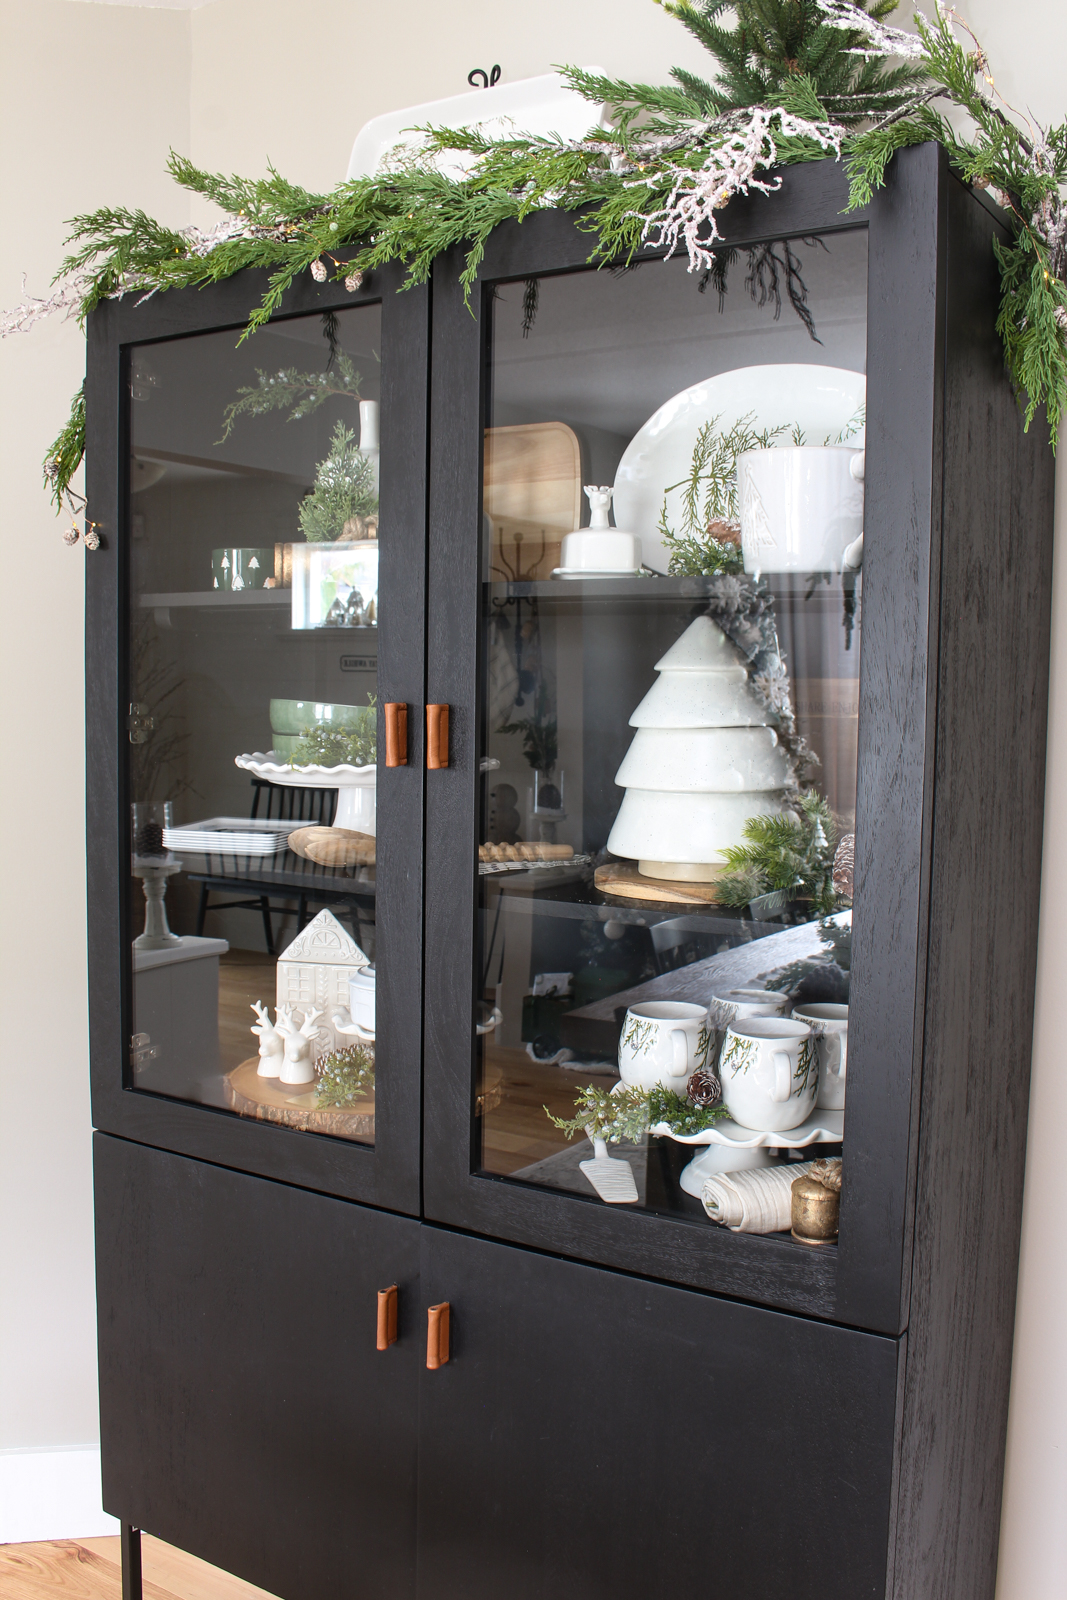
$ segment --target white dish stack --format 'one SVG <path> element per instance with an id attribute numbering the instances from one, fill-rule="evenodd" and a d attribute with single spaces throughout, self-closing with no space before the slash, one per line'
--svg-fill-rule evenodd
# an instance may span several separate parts
<path id="1" fill-rule="evenodd" d="M 794 782 L 789 762 L 768 722 L 766 709 L 749 684 L 747 672 L 723 630 L 708 616 L 697 618 L 655 666 L 659 677 L 628 721 L 638 730 L 614 780 L 627 790 L 606 845 L 613 854 L 637 860 L 640 873 L 653 878 L 695 882 L 714 882 L 726 867 L 725 849 L 743 843 L 743 824 L 753 815 L 781 813 L 786 792 Z"/>

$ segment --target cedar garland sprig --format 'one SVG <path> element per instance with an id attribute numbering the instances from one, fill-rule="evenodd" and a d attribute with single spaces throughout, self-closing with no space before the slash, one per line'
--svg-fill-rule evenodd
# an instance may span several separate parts
<path id="1" fill-rule="evenodd" d="M 290 183 L 273 169 L 257 180 L 207 173 L 173 153 L 168 168 L 178 184 L 221 207 L 225 218 L 212 230 L 166 228 L 138 210 L 107 208 L 75 218 L 52 296 L 28 298 L 0 321 L 0 333 L 24 330 L 54 311 L 80 319 L 106 296 L 212 284 L 251 266 L 269 272 L 267 290 L 241 337 L 246 337 L 276 312 L 288 287 L 306 270 L 321 282 L 331 274 L 355 290 L 367 271 L 391 261 L 405 266 L 407 286 L 425 281 L 435 256 L 458 244 L 466 251 L 461 282 L 470 290 L 493 228 L 545 206 L 580 212 L 578 225 L 592 236 L 591 263 L 627 262 L 643 241 L 687 245 L 691 270 L 707 267 L 719 213 L 733 195 L 777 186 L 770 169 L 840 151 L 848 163 L 851 208 L 868 202 L 896 150 L 933 138 L 942 144 L 963 179 L 990 189 L 1013 217 L 1017 231 L 1007 246 L 995 245 L 1003 287 L 998 325 L 1009 371 L 1025 403 L 1027 425 L 1044 405 L 1054 444 L 1067 397 L 1067 226 L 1061 190 L 1067 179 L 1067 125 L 1044 129 L 1014 111 L 998 94 L 986 54 L 965 22 L 939 1 L 932 22 L 917 14 L 914 35 L 885 25 L 897 0 L 734 0 L 735 26 L 723 25 L 724 0 L 662 0 L 666 8 L 707 48 L 721 69 L 711 83 L 678 68 L 670 85 L 652 86 L 563 69 L 574 90 L 614 111 L 615 125 L 571 142 L 518 136 L 494 142 L 477 130 L 418 129 L 419 143 L 398 148 L 388 172 L 344 183 L 322 196 Z M 61 507 L 84 450 L 84 407 L 77 396 L 70 417 L 46 458 L 46 483 Z M 933 104 L 938 97 L 964 108 L 976 126 L 973 138 L 959 137 Z M 458 182 L 443 176 L 432 163 L 445 150 L 472 157 L 470 176 Z"/>

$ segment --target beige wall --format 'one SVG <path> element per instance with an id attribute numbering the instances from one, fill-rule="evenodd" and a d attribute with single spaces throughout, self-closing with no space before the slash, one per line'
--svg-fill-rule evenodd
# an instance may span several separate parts
<path id="1" fill-rule="evenodd" d="M 82 662 L 83 552 L 67 549 L 41 486 L 39 463 L 84 372 L 84 342 L 75 325 L 52 323 L 0 344 L 0 539 L 2 546 L 0 825 L 0 973 L 4 1016 L 0 1047 L 0 1448 L 87 1443 L 97 1437 L 86 1024 Z M 59 261 L 66 217 L 107 203 L 128 201 L 184 226 L 188 206 L 162 173 L 169 145 L 188 146 L 189 16 L 172 10 L 134 10 L 49 0 L 0 0 L 0 302 L 7 308 L 21 297 L 21 272 L 40 293 Z"/>
<path id="2" fill-rule="evenodd" d="M 703 70 L 702 54 L 650 0 L 546 0 L 539 5 L 468 0 L 453 8 L 412 0 L 401 10 L 357 0 L 218 0 L 190 11 L 0 0 L 3 218 L 0 303 L 17 299 L 21 269 L 40 287 L 58 259 L 62 217 L 108 200 L 138 205 L 178 225 L 187 219 L 186 201 L 162 176 L 168 143 L 217 169 L 255 175 L 270 159 L 285 175 L 314 189 L 343 177 L 353 136 L 367 116 L 463 89 L 469 68 L 500 63 L 508 80 L 531 75 L 568 60 L 655 81 L 675 62 Z M 5 1029 L 0 1087 L 0 1383 L 0 1446 L 83 1443 L 95 1435 L 85 1022 L 81 783 L 81 552 L 66 551 L 39 490 L 37 464 L 81 370 L 81 341 L 70 326 L 45 328 L 1 346 L 4 510 L 3 726 L 7 749 L 29 760 L 33 781 L 0 784 L 8 848 L 3 855 L 3 986 L 9 1016 L 34 1015 L 33 1044 L 20 1052 Z M 1054 1198 L 1062 1158 L 1055 1129 L 1067 1120 L 1067 1075 L 1060 1064 L 1057 1008 L 1064 956 L 1058 909 L 1067 901 L 1067 844 L 1050 832 L 1046 858 L 1032 1111 L 999 1600 L 1061 1600 L 1067 1589 L 1067 1366 L 1062 1357 L 1067 1275 Z M 1067 113 L 1062 73 L 1067 21 L 1056 0 L 973 0 L 966 13 L 990 50 L 999 85 L 1013 102 L 1048 118 Z M 1061 561 L 1056 575 L 1049 823 L 1067 775 L 1067 571 Z M 1061 482 L 1059 526 L 1067 528 L 1067 490 Z"/>

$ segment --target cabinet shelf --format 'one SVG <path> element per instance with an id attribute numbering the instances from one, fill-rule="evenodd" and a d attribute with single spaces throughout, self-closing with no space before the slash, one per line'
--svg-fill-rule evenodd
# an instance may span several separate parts
<path id="1" fill-rule="evenodd" d="M 182 592 L 143 593 L 138 597 L 138 605 L 143 609 L 200 608 L 207 609 L 244 609 L 268 606 L 278 607 L 291 605 L 291 589 L 280 588 L 237 591 L 217 590 Z"/>

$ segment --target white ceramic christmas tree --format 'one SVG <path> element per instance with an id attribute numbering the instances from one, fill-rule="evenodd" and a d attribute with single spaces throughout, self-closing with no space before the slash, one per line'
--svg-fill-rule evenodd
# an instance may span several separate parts
<path id="1" fill-rule="evenodd" d="M 711 617 L 698 617 L 655 666 L 659 677 L 628 721 L 638 730 L 614 780 L 627 791 L 606 844 L 613 854 L 637 860 L 640 873 L 653 878 L 712 883 L 725 869 L 725 849 L 743 842 L 743 825 L 750 816 L 783 811 L 784 795 L 793 782 L 790 765 L 735 648 Z"/>

